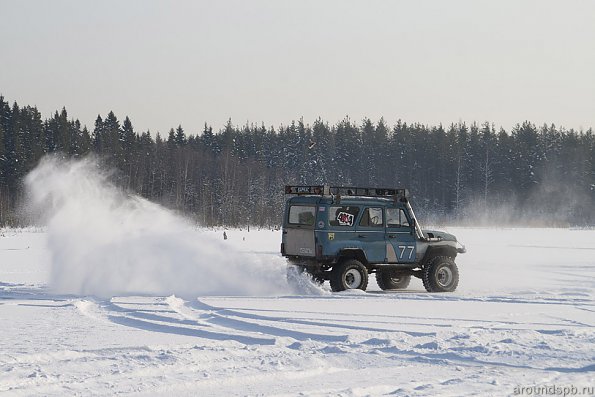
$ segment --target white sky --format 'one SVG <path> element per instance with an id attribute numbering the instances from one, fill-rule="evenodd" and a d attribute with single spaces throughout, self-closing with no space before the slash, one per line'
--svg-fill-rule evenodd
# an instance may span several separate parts
<path id="1" fill-rule="evenodd" d="M 376 122 L 382 115 L 390 125 L 399 120 L 431 124 L 488 120 L 506 128 L 527 119 L 540 125 L 545 122 L 577 129 L 595 127 L 595 0 L 401 1 L 250 0 L 176 1 L 133 0 L 86 1 L 76 0 L 30 1 L 0 0 L 0 95 L 22 105 L 36 105 L 45 117 L 65 106 L 71 118 L 78 118 L 92 130 L 95 117 L 113 110 L 121 121 L 128 114 L 137 131 L 165 132 L 181 123 L 187 133 L 199 133 L 206 121 L 217 130 L 231 117 L 234 124 L 254 123 L 278 126 L 303 117 L 308 124 L 320 117 L 333 124 L 347 116 L 358 122 L 366 115 Z"/>

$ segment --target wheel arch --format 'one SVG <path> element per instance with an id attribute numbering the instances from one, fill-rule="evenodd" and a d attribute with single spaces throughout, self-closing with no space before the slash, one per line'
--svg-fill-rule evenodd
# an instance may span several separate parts
<path id="1" fill-rule="evenodd" d="M 361 249 L 357 248 L 344 248 L 339 251 L 337 262 L 340 263 L 346 260 L 352 259 L 356 259 L 361 262 L 364 266 L 368 267 L 369 265 L 365 252 Z"/>
<path id="2" fill-rule="evenodd" d="M 455 247 L 447 246 L 429 246 L 426 251 L 422 260 L 420 264 L 423 267 L 427 265 L 432 259 L 438 256 L 446 256 L 452 258 L 453 260 L 457 257 L 457 252 Z"/>

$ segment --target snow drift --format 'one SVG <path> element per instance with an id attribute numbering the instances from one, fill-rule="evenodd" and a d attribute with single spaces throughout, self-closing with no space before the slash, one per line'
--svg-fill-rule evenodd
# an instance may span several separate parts
<path id="1" fill-rule="evenodd" d="M 278 256 L 247 255 L 231 248 L 229 244 L 209 233 L 197 231 L 185 220 L 160 206 L 136 196 L 127 194 L 109 182 L 109 174 L 92 159 L 68 161 L 46 156 L 26 178 L 31 210 L 42 213 L 48 228 L 48 246 L 51 256 L 51 268 L 50 285 L 56 292 L 104 297 L 124 294 L 177 295 L 185 297 L 204 295 L 263 295 L 287 293 L 284 260 Z"/>

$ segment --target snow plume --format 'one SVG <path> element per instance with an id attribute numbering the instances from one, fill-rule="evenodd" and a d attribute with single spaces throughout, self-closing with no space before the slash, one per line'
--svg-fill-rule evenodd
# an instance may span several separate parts
<path id="1" fill-rule="evenodd" d="M 101 168 L 94 159 L 67 161 L 47 156 L 26 178 L 31 210 L 42 214 L 48 228 L 48 246 L 51 256 L 51 287 L 59 293 L 106 297 L 131 294 L 166 295 L 174 294 L 188 298 L 203 295 L 257 295 L 288 294 L 284 260 L 279 257 L 240 253 L 234 250 L 222 239 L 216 239 L 212 233 L 197 231 L 183 219 L 160 206 L 136 196 L 129 195 L 109 182 L 110 174 Z"/>

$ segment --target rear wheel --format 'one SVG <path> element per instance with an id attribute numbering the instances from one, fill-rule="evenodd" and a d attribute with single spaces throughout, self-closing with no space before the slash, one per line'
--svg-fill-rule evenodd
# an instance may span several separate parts
<path id="1" fill-rule="evenodd" d="M 368 274 L 366 269 L 362 263 L 355 259 L 349 259 L 334 267 L 330 275 L 330 285 L 332 290 L 336 292 L 351 289 L 358 289 L 365 290 L 368 282 Z"/>
<path id="2" fill-rule="evenodd" d="M 382 290 L 386 290 L 403 289 L 407 288 L 410 282 L 411 276 L 400 273 L 396 270 L 380 269 L 376 273 L 376 280 L 378 285 Z"/>
<path id="3" fill-rule="evenodd" d="M 451 292 L 456 290 L 459 280 L 459 274 L 457 266 L 452 258 L 444 256 L 439 256 L 434 258 L 424 267 L 422 280 L 425 288 L 429 292 Z"/>

